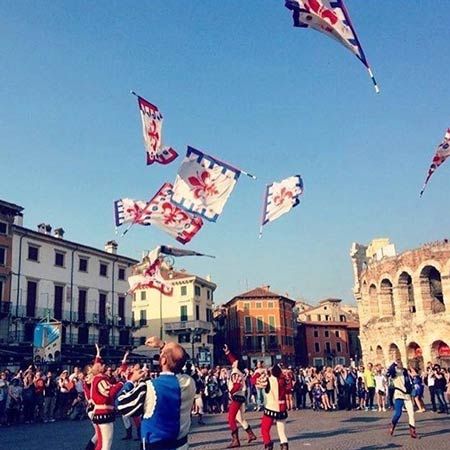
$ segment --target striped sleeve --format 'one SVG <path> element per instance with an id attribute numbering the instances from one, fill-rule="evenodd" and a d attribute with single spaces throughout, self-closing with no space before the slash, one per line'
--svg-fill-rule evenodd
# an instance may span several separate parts
<path id="1" fill-rule="evenodd" d="M 141 381 L 135 386 L 132 382 L 127 382 L 119 393 L 117 399 L 117 408 L 120 414 L 128 417 L 133 416 L 141 415 L 143 414 L 147 388 L 145 381 Z"/>

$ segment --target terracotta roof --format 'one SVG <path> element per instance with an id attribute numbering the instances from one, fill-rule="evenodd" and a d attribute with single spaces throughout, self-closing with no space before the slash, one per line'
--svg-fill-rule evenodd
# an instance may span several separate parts
<path id="1" fill-rule="evenodd" d="M 234 297 L 228 302 L 224 306 L 228 305 L 235 301 L 245 299 L 264 299 L 271 298 L 282 299 L 290 301 L 295 306 L 295 301 L 289 298 L 279 294 L 273 292 L 264 287 L 258 287 L 249 291 L 238 295 Z"/>

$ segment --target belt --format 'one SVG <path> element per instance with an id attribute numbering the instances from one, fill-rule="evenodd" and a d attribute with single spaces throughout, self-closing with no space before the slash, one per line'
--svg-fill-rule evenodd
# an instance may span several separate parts
<path id="1" fill-rule="evenodd" d="M 110 405 L 104 405 L 94 404 L 94 410 L 100 409 L 113 410 L 114 410 L 114 406 Z"/>
<path id="2" fill-rule="evenodd" d="M 163 440 L 151 443 L 145 443 L 145 445 L 144 449 L 147 450 L 169 450 L 176 449 L 186 444 L 187 442 L 187 436 L 184 437 L 177 440 Z"/>

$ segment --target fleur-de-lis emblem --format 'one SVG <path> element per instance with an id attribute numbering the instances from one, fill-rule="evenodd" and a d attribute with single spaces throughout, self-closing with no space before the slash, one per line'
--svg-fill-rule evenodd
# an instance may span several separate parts
<path id="1" fill-rule="evenodd" d="M 155 153 L 157 151 L 157 147 L 160 139 L 160 135 L 158 131 L 157 130 L 157 123 L 155 119 L 152 119 L 149 125 L 148 133 L 147 133 L 150 138 L 150 145 L 152 148 Z"/>
<path id="2" fill-rule="evenodd" d="M 145 208 L 140 208 L 140 206 L 136 203 L 134 203 L 133 206 L 126 209 L 126 213 L 130 215 L 133 222 L 136 223 L 142 223 L 145 217 L 145 212 L 146 212 Z"/>
<path id="3" fill-rule="evenodd" d="M 210 179 L 210 175 L 208 171 L 203 171 L 200 175 L 197 171 L 197 176 L 192 176 L 188 178 L 189 183 L 194 187 L 194 196 L 195 198 L 215 196 L 220 193 L 219 192 L 216 187 L 214 182 Z"/>
<path id="4" fill-rule="evenodd" d="M 168 202 L 162 204 L 163 215 L 164 219 L 164 224 L 168 225 L 177 224 L 188 219 L 188 216 L 182 210 Z"/>
<path id="5" fill-rule="evenodd" d="M 334 25 L 338 22 L 338 17 L 334 11 L 323 6 L 319 1 L 315 0 L 306 0 L 304 4 L 306 10 L 311 12 L 313 12 L 322 18 L 329 21 L 330 25 Z"/>
<path id="6" fill-rule="evenodd" d="M 279 206 L 283 204 L 285 200 L 293 197 L 293 195 L 292 191 L 287 190 L 284 186 L 274 197 L 273 201 L 275 206 Z"/>

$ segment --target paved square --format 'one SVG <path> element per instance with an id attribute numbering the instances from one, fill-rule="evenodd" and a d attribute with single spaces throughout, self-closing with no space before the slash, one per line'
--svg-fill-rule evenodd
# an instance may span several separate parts
<path id="1" fill-rule="evenodd" d="M 409 437 L 406 413 L 402 417 L 395 436 L 390 438 L 387 431 L 389 426 L 391 413 L 337 411 L 329 413 L 308 410 L 292 412 L 288 420 L 287 429 L 291 449 L 367 450 L 400 448 L 407 449 L 450 450 L 450 416 L 428 412 L 416 415 L 417 429 L 421 439 L 415 441 Z M 17 427 L 0 428 L 0 449 L 31 450 L 53 449 L 58 450 L 83 450 L 93 430 L 88 420 L 78 422 L 60 422 L 49 424 L 22 425 Z M 206 425 L 197 425 L 194 417 L 190 441 L 191 449 L 199 450 L 208 449 L 217 450 L 226 448 L 230 439 L 225 415 L 205 416 Z M 114 445 L 111 450 L 138 450 L 139 446 L 136 441 L 121 441 L 124 431 L 121 419 L 116 420 Z M 260 413 L 251 412 L 247 414 L 249 422 L 258 436 Z M 260 439 L 247 447 L 252 450 L 264 448 Z M 275 441 L 275 449 L 280 448 L 276 438 L 276 430 L 273 426 L 273 437 Z M 240 431 L 242 448 L 247 448 L 245 444 L 244 433 Z"/>

